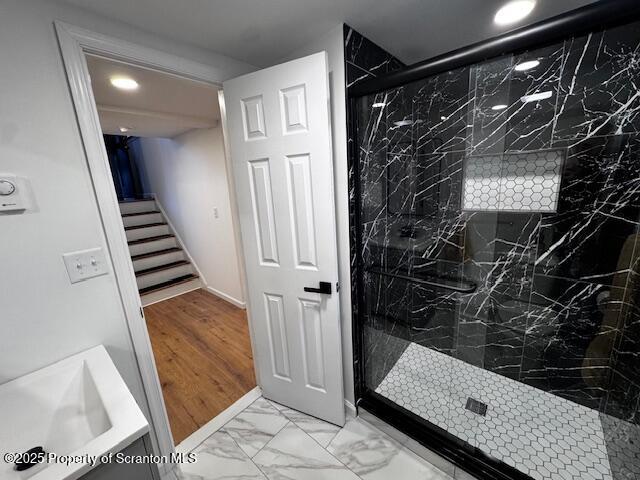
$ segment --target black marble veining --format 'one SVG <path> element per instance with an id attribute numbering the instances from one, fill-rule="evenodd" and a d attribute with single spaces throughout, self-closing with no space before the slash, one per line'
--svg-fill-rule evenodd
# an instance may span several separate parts
<path id="1" fill-rule="evenodd" d="M 357 100 L 355 142 L 350 173 L 354 279 L 361 273 L 364 298 L 366 313 L 361 319 L 366 329 L 365 369 L 368 386 L 374 389 L 410 341 L 630 422 L 640 423 L 640 303 L 638 299 L 640 266 L 640 24 L 633 24 L 577 38 L 516 55 L 507 55 Z M 347 28 L 345 32 L 349 83 L 397 66 L 386 52 L 368 50 L 362 37 Z M 487 164 L 489 175 L 476 181 L 487 182 L 487 207 L 466 210 L 462 201 L 467 187 L 465 173 L 470 161 Z M 514 188 L 533 174 L 544 180 L 552 208 L 502 207 L 498 197 L 533 196 L 540 192 L 533 187 Z M 537 164 L 548 152 L 561 152 L 558 173 L 518 170 L 518 165 Z"/>
<path id="2" fill-rule="evenodd" d="M 385 317 L 383 313 L 387 311 L 386 300 L 371 295 L 373 290 L 367 281 L 367 288 L 361 292 L 358 287 L 358 238 L 356 224 L 356 182 L 358 166 L 353 155 L 349 155 L 349 202 L 352 314 L 355 325 L 356 339 L 362 338 L 362 350 L 366 352 L 363 359 L 354 356 L 354 373 L 356 386 L 363 383 L 360 378 L 363 369 L 365 373 L 364 383 L 371 386 L 379 384 L 401 355 L 408 344 L 408 334 L 397 333 L 407 328 L 406 323 L 401 324 Z M 345 61 L 345 79 L 347 88 L 360 81 L 403 68 L 405 64 L 345 24 L 343 30 Z M 362 201 L 363 207 L 360 222 L 367 227 L 367 238 L 384 237 L 385 233 L 378 219 L 382 216 L 384 195 L 378 174 L 383 175 L 383 169 L 376 168 L 376 164 L 385 164 L 384 160 L 370 161 L 371 170 L 361 171 L 368 179 L 363 178 L 359 190 L 366 193 L 366 203 Z M 376 120 L 383 123 L 372 124 L 369 133 L 372 138 L 367 138 L 363 146 L 373 158 L 379 155 L 386 156 L 386 142 L 377 136 L 386 136 L 386 117 L 379 115 Z M 358 123 L 366 122 L 375 103 L 384 102 L 385 93 L 381 98 L 375 96 L 362 99 L 363 104 L 357 112 L 347 109 L 348 149 L 352 149 L 354 144 L 351 128 L 353 115 L 362 115 Z M 387 256 L 384 248 L 370 250 L 378 263 L 387 265 Z M 361 298 L 368 307 L 361 313 L 359 307 Z M 360 326 L 364 326 L 361 338 L 357 333 Z M 384 330 L 390 325 L 388 334 Z M 398 324 L 399 328 L 393 328 L 394 324 Z M 366 364 L 361 369 L 361 361 Z M 373 190 L 368 192 L 370 186 Z"/>
<path id="3" fill-rule="evenodd" d="M 564 50 L 559 95 L 554 123 L 554 140 L 573 140 L 588 137 L 614 135 L 625 133 L 640 134 L 640 91 L 638 87 L 640 80 L 640 51 L 638 41 L 640 34 L 640 24 L 634 23 L 628 25 L 567 40 L 564 44 Z"/>

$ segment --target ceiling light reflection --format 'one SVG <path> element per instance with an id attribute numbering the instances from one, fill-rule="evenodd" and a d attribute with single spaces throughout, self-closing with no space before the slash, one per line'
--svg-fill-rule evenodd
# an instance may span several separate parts
<path id="1" fill-rule="evenodd" d="M 526 61 L 516 65 L 515 68 L 516 71 L 526 71 L 535 68 L 540 65 L 540 61 L 536 60 L 532 60 L 530 61 Z"/>
<path id="2" fill-rule="evenodd" d="M 537 101 L 544 100 L 549 98 L 554 94 L 550 91 L 544 91 L 546 92 L 542 92 L 528 95 L 521 97 L 521 101 L 524 103 L 536 102 Z"/>
<path id="3" fill-rule="evenodd" d="M 494 18 L 496 24 L 501 26 L 513 24 L 527 17 L 533 10 L 536 4 L 535 0 L 515 0 L 506 4 L 498 10 Z"/>

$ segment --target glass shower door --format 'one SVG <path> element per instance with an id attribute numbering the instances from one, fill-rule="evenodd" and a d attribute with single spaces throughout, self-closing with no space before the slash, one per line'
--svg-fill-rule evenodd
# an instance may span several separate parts
<path id="1" fill-rule="evenodd" d="M 442 431 L 468 449 L 475 448 L 534 479 L 632 479 L 640 476 L 640 369 L 638 359 L 640 311 L 637 307 L 640 210 L 640 107 L 638 55 L 640 40 L 639 25 L 630 25 L 473 65 L 359 99 L 357 125 L 358 163 L 356 173 L 359 240 L 357 247 L 365 390 L 419 417 L 427 427 Z"/>

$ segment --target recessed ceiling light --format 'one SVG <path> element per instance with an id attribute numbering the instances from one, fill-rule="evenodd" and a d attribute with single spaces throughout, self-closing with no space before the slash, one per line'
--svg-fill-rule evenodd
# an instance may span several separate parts
<path id="1" fill-rule="evenodd" d="M 385 106 L 387 104 L 383 103 L 375 103 L 371 106 L 374 108 L 381 108 Z"/>
<path id="2" fill-rule="evenodd" d="M 498 104 L 500 105 L 495 105 L 490 108 L 495 111 L 503 110 L 509 107 L 507 106 L 509 105 L 502 104 Z"/>
<path id="3" fill-rule="evenodd" d="M 410 120 L 405 119 L 405 120 L 398 121 L 394 122 L 394 125 L 398 127 L 408 126 L 413 124 L 414 123 Z"/>
<path id="4" fill-rule="evenodd" d="M 138 82 L 131 78 L 127 77 L 113 77 L 109 79 L 111 83 L 114 87 L 124 90 L 136 90 L 139 86 Z"/>
<path id="5" fill-rule="evenodd" d="M 445 116 L 441 116 L 441 120 L 444 121 L 445 121 L 449 118 Z"/>
<path id="6" fill-rule="evenodd" d="M 552 92 L 550 91 L 546 91 L 544 92 L 537 93 L 529 95 L 528 95 L 521 97 L 521 101 L 524 103 L 528 103 L 542 100 L 550 98 L 552 96 Z"/>
<path id="7" fill-rule="evenodd" d="M 129 131 L 131 129 L 127 127 L 121 127 L 123 126 L 119 127 L 120 132 L 125 133 Z"/>
<path id="8" fill-rule="evenodd" d="M 523 19 L 531 13 L 535 7 L 536 1 L 534 0 L 515 0 L 506 4 L 498 10 L 494 18 L 494 22 L 498 25 L 509 25 L 517 22 Z"/>
<path id="9" fill-rule="evenodd" d="M 532 60 L 530 61 L 526 61 L 516 65 L 515 68 L 516 71 L 526 71 L 534 68 L 540 65 L 540 61 L 536 60 Z"/>

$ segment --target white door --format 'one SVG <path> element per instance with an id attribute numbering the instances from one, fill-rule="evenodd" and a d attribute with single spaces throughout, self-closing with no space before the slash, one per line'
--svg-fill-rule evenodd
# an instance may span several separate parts
<path id="1" fill-rule="evenodd" d="M 259 382 L 265 397 L 295 409 L 339 425 L 344 424 L 341 340 L 337 283 L 338 279 L 328 78 L 326 54 L 322 52 L 225 82 L 223 87 L 227 114 L 231 154 L 247 274 L 249 309 Z M 322 287 L 327 293 L 308 291 Z"/>

